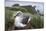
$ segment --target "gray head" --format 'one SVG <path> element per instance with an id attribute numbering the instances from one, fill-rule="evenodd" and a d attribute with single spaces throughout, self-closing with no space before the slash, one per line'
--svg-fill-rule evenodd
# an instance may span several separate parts
<path id="1" fill-rule="evenodd" d="M 20 11 L 19 10 L 16 14 L 16 16 L 20 16 L 24 14 Z"/>

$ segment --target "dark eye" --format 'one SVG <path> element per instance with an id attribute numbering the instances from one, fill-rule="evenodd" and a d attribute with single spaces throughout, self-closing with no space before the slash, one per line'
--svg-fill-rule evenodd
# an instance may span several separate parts
<path id="1" fill-rule="evenodd" d="M 16 17 L 17 16 L 19 16 L 23 14 L 21 13 L 17 13 Z"/>
<path id="2" fill-rule="evenodd" d="M 16 17 L 15 15 L 14 18 Z"/>
<path id="3" fill-rule="evenodd" d="M 15 16 L 19 16 L 20 14 L 19 13 Z"/>

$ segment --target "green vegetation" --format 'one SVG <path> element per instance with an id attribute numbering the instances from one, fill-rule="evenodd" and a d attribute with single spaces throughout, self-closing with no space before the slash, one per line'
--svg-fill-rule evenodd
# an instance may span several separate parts
<path id="1" fill-rule="evenodd" d="M 13 14 L 17 11 L 22 11 L 24 13 L 25 12 L 26 13 L 30 13 L 32 17 L 31 24 L 32 27 L 35 28 L 43 28 L 44 26 L 44 16 L 41 16 L 37 15 L 37 11 L 36 13 L 35 9 L 27 7 L 5 7 L 5 26 L 6 30 L 11 26 L 13 25 L 14 21 L 14 19 Z"/>
<path id="2" fill-rule="evenodd" d="M 34 28 L 43 28 L 44 24 L 44 18 L 41 18 L 41 16 L 35 16 L 37 15 L 33 16 L 32 21 L 31 19 L 32 25 Z"/>

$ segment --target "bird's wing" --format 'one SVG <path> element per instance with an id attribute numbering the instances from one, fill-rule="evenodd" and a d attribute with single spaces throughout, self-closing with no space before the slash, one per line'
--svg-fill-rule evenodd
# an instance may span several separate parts
<path id="1" fill-rule="evenodd" d="M 30 16 L 24 16 L 22 20 L 23 25 L 24 24 L 27 24 L 29 17 Z"/>

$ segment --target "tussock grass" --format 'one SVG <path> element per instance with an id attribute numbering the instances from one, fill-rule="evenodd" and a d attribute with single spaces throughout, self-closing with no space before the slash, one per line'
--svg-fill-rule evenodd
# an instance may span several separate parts
<path id="1" fill-rule="evenodd" d="M 5 30 L 9 30 L 8 29 L 10 26 L 11 28 L 14 23 L 14 14 L 13 16 L 14 12 L 16 15 L 16 12 L 20 9 L 12 9 L 14 8 L 10 9 L 9 8 L 5 10 Z M 32 18 L 30 22 L 29 22 L 33 28 L 43 28 L 44 26 L 44 16 L 40 16 L 33 14 L 30 13 L 31 17 L 32 15 Z M 19 10 L 22 11 L 24 13 L 26 11 L 22 9 L 23 10 Z M 29 13 L 28 11 L 25 13 Z"/>

